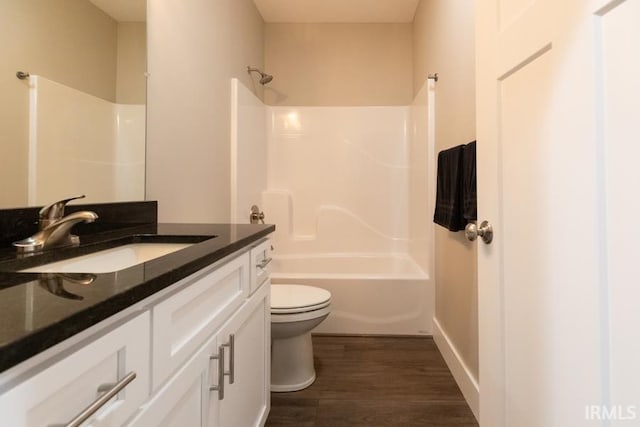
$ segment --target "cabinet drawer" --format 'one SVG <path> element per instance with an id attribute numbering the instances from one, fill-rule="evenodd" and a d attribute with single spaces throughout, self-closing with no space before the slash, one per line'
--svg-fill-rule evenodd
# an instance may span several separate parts
<path id="1" fill-rule="evenodd" d="M 252 294 L 257 288 L 261 286 L 270 275 L 271 269 L 271 241 L 268 239 L 252 248 L 251 253 L 251 280 L 250 293 Z"/>
<path id="2" fill-rule="evenodd" d="M 146 312 L 85 346 L 14 387 L 0 397 L 0 414 L 2 414 L 2 424 L 14 427 L 29 426 L 40 427 L 44 426 L 65 425 L 131 372 L 135 372 L 136 377 L 113 398 L 104 404 L 88 422 L 93 426 L 121 426 L 148 397 L 149 386 L 150 316 Z"/>
<path id="3" fill-rule="evenodd" d="M 174 372 L 185 363 L 206 340 L 242 303 L 249 293 L 249 268 L 250 256 L 247 252 L 221 266 L 210 267 L 185 279 L 181 283 L 189 285 L 183 289 L 157 305 L 152 310 L 153 361 L 152 368 L 152 390 L 157 389 Z"/>

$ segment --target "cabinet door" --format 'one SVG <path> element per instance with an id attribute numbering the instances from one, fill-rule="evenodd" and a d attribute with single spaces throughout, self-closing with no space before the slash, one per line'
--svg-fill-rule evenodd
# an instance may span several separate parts
<path id="1" fill-rule="evenodd" d="M 225 375 L 224 398 L 220 401 L 213 393 L 210 406 L 211 416 L 209 427 L 244 427 L 264 425 L 270 406 L 270 318 L 269 281 L 266 282 L 224 326 L 218 333 L 219 344 L 228 344 L 233 336 L 233 350 L 229 347 L 225 347 Z"/>
<path id="2" fill-rule="evenodd" d="M 150 324 L 149 313 L 146 312 L 111 331 L 19 384 L 0 396 L 0 425 L 15 427 L 37 427 L 59 425 L 65 425 L 76 418 L 86 408 L 110 390 L 122 390 L 104 404 L 88 421 L 92 426 L 121 426 L 148 397 L 149 385 L 149 350 Z M 131 378 L 134 372 L 136 377 L 127 384 L 126 377 Z"/>
<path id="3" fill-rule="evenodd" d="M 131 427 L 203 427 L 208 425 L 210 394 L 217 396 L 214 391 L 210 391 L 210 387 L 217 385 L 218 378 L 217 371 L 217 364 L 211 356 L 217 356 L 218 352 L 216 336 L 212 336 L 207 343 L 172 376 L 142 408 L 140 413 L 127 425 Z"/>

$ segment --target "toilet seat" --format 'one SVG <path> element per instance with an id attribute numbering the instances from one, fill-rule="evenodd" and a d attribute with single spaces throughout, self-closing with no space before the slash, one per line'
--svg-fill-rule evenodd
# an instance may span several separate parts
<path id="1" fill-rule="evenodd" d="M 271 314 L 295 314 L 309 312 L 319 310 L 329 306 L 331 299 L 331 293 L 327 290 L 305 285 L 288 284 L 286 285 L 271 285 Z"/>
<path id="2" fill-rule="evenodd" d="M 271 324 L 296 323 L 302 323 L 308 321 L 312 321 L 316 319 L 324 318 L 329 315 L 331 311 L 331 307 L 327 305 L 323 308 L 321 308 L 309 311 L 288 313 L 271 313 Z"/>

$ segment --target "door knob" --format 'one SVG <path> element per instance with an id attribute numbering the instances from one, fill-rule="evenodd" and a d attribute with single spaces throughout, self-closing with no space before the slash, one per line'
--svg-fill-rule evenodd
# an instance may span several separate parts
<path id="1" fill-rule="evenodd" d="M 491 225 L 488 221 L 483 221 L 479 227 L 474 223 L 469 223 L 465 228 L 465 234 L 466 238 L 470 241 L 475 241 L 479 235 L 485 244 L 491 244 L 493 237 L 493 229 Z"/>

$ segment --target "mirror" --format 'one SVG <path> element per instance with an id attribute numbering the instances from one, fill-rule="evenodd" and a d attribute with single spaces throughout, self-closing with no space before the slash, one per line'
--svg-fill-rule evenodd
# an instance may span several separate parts
<path id="1" fill-rule="evenodd" d="M 0 209 L 42 205 L 77 194 L 87 194 L 86 203 L 144 200 L 145 151 L 146 51 L 146 0 L 3 0 L 0 4 L 0 92 L 0 204 Z M 16 77 L 17 71 L 28 72 L 30 76 L 22 80 Z"/>

